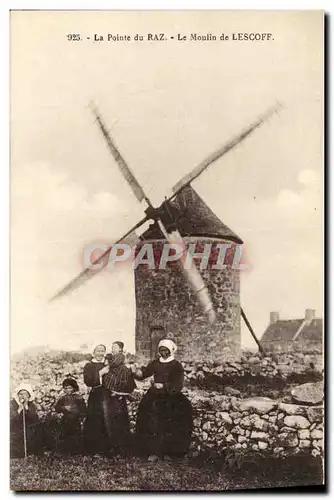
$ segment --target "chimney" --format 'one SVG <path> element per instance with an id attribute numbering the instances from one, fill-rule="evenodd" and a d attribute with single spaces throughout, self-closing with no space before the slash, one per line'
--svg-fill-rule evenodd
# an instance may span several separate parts
<path id="1" fill-rule="evenodd" d="M 310 322 L 315 319 L 315 312 L 317 312 L 313 309 L 306 309 L 305 312 L 305 320 L 308 322 Z"/>
<path id="2" fill-rule="evenodd" d="M 270 312 L 270 324 L 272 324 L 276 323 L 279 319 L 279 313 L 277 311 L 274 311 Z"/>

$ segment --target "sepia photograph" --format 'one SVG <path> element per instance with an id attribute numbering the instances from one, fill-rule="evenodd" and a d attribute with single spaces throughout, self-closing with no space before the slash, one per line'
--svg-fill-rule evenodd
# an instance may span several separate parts
<path id="1" fill-rule="evenodd" d="M 10 489 L 15 492 L 205 492 L 263 490 L 325 490 L 324 407 L 324 52 L 325 18 L 322 10 L 11 10 L 10 15 L 10 402 Z"/>

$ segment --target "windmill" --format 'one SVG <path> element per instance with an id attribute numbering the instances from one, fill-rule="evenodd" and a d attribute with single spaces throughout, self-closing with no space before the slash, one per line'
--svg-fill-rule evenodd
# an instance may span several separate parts
<path id="1" fill-rule="evenodd" d="M 183 275 L 183 279 L 187 284 L 210 329 L 217 321 L 217 316 L 212 297 L 208 289 L 208 285 L 204 281 L 201 273 L 192 259 L 187 261 L 187 266 L 184 265 L 184 257 L 188 244 L 181 235 L 182 231 L 179 225 L 178 216 L 176 207 L 180 208 L 180 201 L 185 193 L 192 191 L 191 184 L 198 177 L 211 165 L 239 144 L 263 124 L 275 113 L 280 109 L 281 105 L 278 103 L 261 115 L 252 123 L 237 135 L 207 157 L 197 166 L 187 174 L 172 188 L 173 194 L 164 200 L 158 208 L 154 207 L 150 200 L 124 159 L 110 135 L 102 118 L 96 107 L 91 106 L 100 130 L 105 138 L 109 150 L 120 171 L 128 183 L 137 200 L 146 203 L 145 216 L 114 243 L 114 245 L 124 242 L 148 221 L 152 221 L 159 239 L 166 241 L 171 245 L 176 245 L 181 249 L 177 264 Z M 58 299 L 73 291 L 99 272 L 100 268 L 96 270 L 96 265 L 102 263 L 109 256 L 113 246 L 111 245 L 88 267 L 54 295 L 51 300 Z M 263 353 L 265 353 L 251 326 L 242 308 L 240 308 L 240 313 L 259 349 Z"/>

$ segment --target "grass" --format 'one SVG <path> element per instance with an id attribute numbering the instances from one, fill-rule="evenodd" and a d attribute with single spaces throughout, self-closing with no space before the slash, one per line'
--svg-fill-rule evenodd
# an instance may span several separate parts
<path id="1" fill-rule="evenodd" d="M 220 459 L 214 460 L 202 457 L 195 458 L 177 462 L 168 462 L 160 461 L 153 464 L 143 459 L 135 457 L 129 458 L 113 458 L 80 456 L 72 457 L 64 457 L 53 455 L 39 457 L 32 456 L 25 459 L 12 459 L 10 487 L 15 491 L 220 491 L 238 489 L 264 488 L 318 485 L 322 484 L 321 462 L 312 458 L 285 461 L 281 459 L 273 459 L 272 463 L 265 461 L 242 463 L 237 467 L 229 467 L 225 460 Z"/>

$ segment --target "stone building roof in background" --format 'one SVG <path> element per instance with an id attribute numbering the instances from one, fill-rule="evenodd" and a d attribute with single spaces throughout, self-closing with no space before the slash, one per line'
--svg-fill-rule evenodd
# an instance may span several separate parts
<path id="1" fill-rule="evenodd" d="M 182 236 L 202 236 L 228 240 L 236 243 L 243 244 L 239 236 L 223 223 L 220 220 L 210 209 L 190 185 L 185 188 L 172 200 L 171 205 L 173 216 L 176 220 L 178 228 Z M 161 231 L 155 222 L 141 235 L 141 240 L 162 239 Z"/>
<path id="2" fill-rule="evenodd" d="M 306 322 L 305 319 L 279 320 L 274 323 L 269 325 L 265 331 L 260 341 L 263 342 L 292 341 L 299 329 L 301 329 L 296 340 L 300 341 L 305 340 L 322 341 L 323 319 L 315 318 L 310 322 Z"/>

